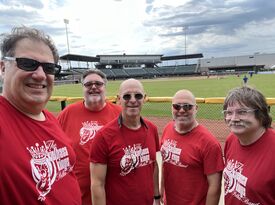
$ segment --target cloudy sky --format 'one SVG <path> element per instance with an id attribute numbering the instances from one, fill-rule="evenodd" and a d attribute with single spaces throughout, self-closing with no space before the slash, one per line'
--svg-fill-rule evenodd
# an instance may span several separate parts
<path id="1" fill-rule="evenodd" d="M 0 33 L 7 32 L 14 26 L 22 25 L 31 26 L 44 30 L 52 36 L 59 50 L 60 55 L 68 54 L 65 24 L 63 19 L 69 19 L 69 24 L 67 24 L 70 53 L 95 56 L 102 54 L 151 54 L 176 55 L 203 53 L 204 57 L 215 57 L 253 54 L 257 52 L 262 53 L 275 53 L 275 0 L 269 0 L 0 0 Z"/>

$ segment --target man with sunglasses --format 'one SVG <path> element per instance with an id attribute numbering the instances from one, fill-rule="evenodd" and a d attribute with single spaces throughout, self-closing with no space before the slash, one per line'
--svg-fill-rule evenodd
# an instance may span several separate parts
<path id="1" fill-rule="evenodd" d="M 105 74 L 101 71 L 97 69 L 89 69 L 83 73 L 82 79 L 84 100 L 72 104 L 68 106 L 59 114 L 58 119 L 63 129 L 72 142 L 75 151 L 77 156 L 77 160 L 74 169 L 76 175 L 79 183 L 82 195 L 82 205 L 91 205 L 90 172 L 89 165 L 90 161 L 89 158 L 90 146 L 97 131 L 103 127 L 106 124 L 118 116 L 121 111 L 121 107 L 108 101 L 105 99 L 107 79 Z"/>
<path id="2" fill-rule="evenodd" d="M 261 204 L 275 204 L 275 131 L 271 127 L 272 119 L 269 114 L 270 110 L 265 98 L 262 93 L 248 86 L 244 86 L 242 87 L 233 89 L 228 94 L 225 100 L 223 108 L 224 118 L 231 132 L 226 140 L 224 151 L 225 156 L 224 185 L 225 203 L 226 205 Z"/>
<path id="3" fill-rule="evenodd" d="M 54 76 L 61 68 L 57 64 L 59 57 L 56 48 L 49 36 L 38 30 L 26 27 L 15 27 L 11 33 L 2 34 L 0 46 L 1 50 L 1 56 L 0 67 L 3 80 L 3 92 L 0 98 L 0 154 L 1 161 L 0 174 L 1 178 L 0 183 L 0 204 L 40 204 L 55 205 L 60 204 L 81 205 L 81 196 L 77 181 L 72 171 L 76 159 L 74 151 L 54 116 L 44 109 L 52 93 Z"/>
<path id="4" fill-rule="evenodd" d="M 174 96 L 172 100 L 172 109 L 173 121 L 169 122 L 164 129 L 161 141 L 161 151 L 163 162 L 163 169 L 161 187 L 161 194 L 165 205 L 180 205 L 185 204 L 208 205 L 218 205 L 221 191 L 221 179 L 223 167 L 224 167 L 221 146 L 215 137 L 203 126 L 198 123 L 196 119 L 195 120 L 198 107 L 194 96 L 189 90 L 179 90 Z"/>
<path id="5" fill-rule="evenodd" d="M 90 157 L 91 163 L 90 167 L 91 171 L 92 182 L 91 186 L 92 192 L 93 204 L 98 205 L 147 205 L 160 204 L 159 186 L 158 179 L 158 166 L 156 160 L 156 153 L 159 149 L 159 147 L 157 127 L 149 121 L 141 117 L 140 113 L 145 99 L 145 95 L 143 87 L 140 81 L 133 79 L 127 79 L 120 84 L 118 99 L 122 107 L 122 112 L 120 116 L 101 129 L 96 135 L 91 147 Z"/>

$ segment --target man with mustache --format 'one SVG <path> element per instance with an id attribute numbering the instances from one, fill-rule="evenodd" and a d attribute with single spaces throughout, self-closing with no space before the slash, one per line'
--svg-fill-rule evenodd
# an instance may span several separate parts
<path id="1" fill-rule="evenodd" d="M 247 86 L 236 88 L 230 91 L 225 100 L 223 107 L 224 119 L 231 132 L 226 141 L 224 150 L 226 166 L 224 170 L 225 190 L 225 205 L 261 204 L 266 205 L 275 204 L 275 131 L 269 127 L 271 126 L 272 119 L 269 114 L 269 107 L 263 94 L 256 90 Z"/>
<path id="2" fill-rule="evenodd" d="M 161 141 L 161 151 L 163 162 L 163 170 L 161 187 L 161 194 L 165 205 L 180 205 L 184 204 L 195 205 L 218 205 L 221 191 L 221 185 L 222 171 L 224 167 L 221 147 L 217 139 L 203 126 L 198 123 L 196 119 L 196 115 L 198 108 L 194 95 L 188 90 L 180 90 L 173 96 L 171 109 L 173 117 L 173 121 L 169 122 L 164 129 Z"/>
<path id="3" fill-rule="evenodd" d="M 82 205 L 91 205 L 90 177 L 89 164 L 89 158 L 90 146 L 97 131 L 103 127 L 107 123 L 118 116 L 121 110 L 120 106 L 107 101 L 106 101 L 105 97 L 107 81 L 106 75 L 102 71 L 95 69 L 90 69 L 83 73 L 82 82 L 83 85 L 84 101 L 77 102 L 68 106 L 59 114 L 58 119 L 64 131 L 72 141 L 74 150 L 75 150 L 77 157 L 76 164 L 74 170 L 78 180 L 82 194 Z"/>

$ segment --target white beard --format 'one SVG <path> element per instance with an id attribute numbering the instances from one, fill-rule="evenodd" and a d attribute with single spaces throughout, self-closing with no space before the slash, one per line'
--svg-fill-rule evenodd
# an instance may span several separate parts
<path id="1" fill-rule="evenodd" d="M 89 95 L 88 100 L 90 103 L 96 103 L 100 102 L 102 98 L 101 99 L 101 95 L 95 94 L 91 94 L 93 95 Z"/>

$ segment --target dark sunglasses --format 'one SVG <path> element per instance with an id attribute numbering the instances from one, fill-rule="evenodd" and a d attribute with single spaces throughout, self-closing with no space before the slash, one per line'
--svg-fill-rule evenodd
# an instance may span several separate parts
<path id="1" fill-rule="evenodd" d="M 94 84 L 96 88 L 100 88 L 105 84 L 103 82 L 97 81 L 89 81 L 83 84 L 83 86 L 87 88 L 92 88 L 92 87 Z"/>
<path id="2" fill-rule="evenodd" d="M 43 70 L 46 74 L 54 75 L 59 73 L 61 69 L 61 66 L 53 63 L 44 63 L 37 61 L 33 59 L 25 58 L 5 57 L 4 57 L 5 60 L 14 61 L 16 61 L 17 65 L 17 67 L 25 71 L 34 71 L 40 66 L 42 66 Z"/>
<path id="3" fill-rule="evenodd" d="M 140 100 L 143 99 L 144 96 L 142 95 L 144 94 L 138 93 L 134 94 L 124 94 L 122 97 L 125 101 L 129 101 L 131 99 L 132 95 L 133 95 L 136 100 Z"/>
<path id="4" fill-rule="evenodd" d="M 184 111 L 188 111 L 192 109 L 194 106 L 195 105 L 189 104 L 172 104 L 173 108 L 178 111 L 182 108 Z"/>

